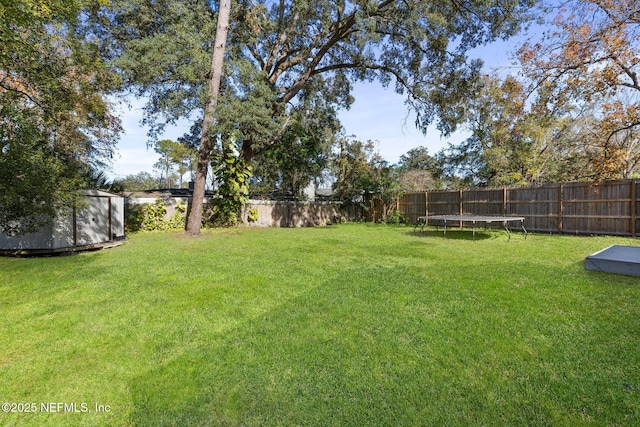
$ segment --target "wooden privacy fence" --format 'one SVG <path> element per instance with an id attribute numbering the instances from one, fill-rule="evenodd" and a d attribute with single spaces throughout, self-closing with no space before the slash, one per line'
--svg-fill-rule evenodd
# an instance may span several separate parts
<path id="1" fill-rule="evenodd" d="M 405 194 L 398 202 L 400 213 L 409 223 L 416 224 L 418 216 L 431 215 L 459 214 L 486 215 L 511 215 L 525 217 L 526 230 L 541 232 L 579 234 L 603 234 L 635 237 L 640 230 L 637 213 L 639 209 L 638 180 L 624 180 L 593 183 L 574 183 L 550 184 L 534 187 L 475 189 L 448 191 L 435 191 Z"/>

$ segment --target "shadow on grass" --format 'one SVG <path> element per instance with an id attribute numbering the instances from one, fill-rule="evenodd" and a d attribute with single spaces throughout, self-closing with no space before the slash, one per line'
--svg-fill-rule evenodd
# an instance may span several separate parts
<path id="1" fill-rule="evenodd" d="M 625 376 L 628 359 L 622 356 L 613 361 L 607 352 L 585 351 L 603 348 L 611 333 L 585 334 L 581 318 L 572 319 L 565 314 L 575 309 L 575 303 L 592 304 L 593 297 L 575 300 L 574 288 L 564 289 L 571 297 L 564 306 L 548 296 L 557 294 L 556 283 L 571 282 L 583 289 L 586 284 L 571 277 L 582 272 L 533 264 L 495 287 L 475 289 L 464 274 L 457 281 L 433 282 L 429 276 L 392 267 L 363 265 L 335 274 L 306 291 L 222 333 L 198 337 L 200 345 L 135 378 L 129 385 L 134 407 L 130 421 L 137 426 L 278 425 L 422 425 L 519 424 L 574 424 L 584 416 L 615 422 L 638 407 L 633 395 L 615 383 L 632 384 Z M 528 283 L 526 273 L 543 269 L 555 281 Z M 471 240 L 470 231 L 453 231 L 451 239 Z M 633 354 L 636 342 L 629 341 L 619 354 Z M 443 239 L 438 231 L 426 231 L 422 237 Z M 502 270 L 507 261 L 482 270 Z M 604 415 L 599 412 L 602 405 L 616 410 Z M 590 385 L 597 384 L 607 392 L 600 393 Z M 575 407 L 585 408 L 586 413 L 574 414 Z M 523 302 L 521 308 L 512 308 L 513 301 Z M 606 364 L 610 370 L 598 369 Z"/>
<path id="2" fill-rule="evenodd" d="M 416 229 L 407 232 L 407 235 L 411 235 L 419 237 L 430 238 L 438 238 L 446 240 L 462 240 L 471 241 L 475 240 L 478 241 L 490 239 L 498 237 L 495 233 L 493 233 L 475 230 L 475 238 L 471 229 L 447 229 L 446 235 L 442 229 L 439 230 L 427 229 L 421 231 L 419 227 Z M 505 231 L 505 239 L 508 237 Z"/>
<path id="3" fill-rule="evenodd" d="M 389 305 L 407 304 L 404 298 L 399 299 L 393 294 L 411 293 L 421 276 L 406 273 L 403 281 L 397 281 L 398 271 L 392 267 L 358 267 L 328 280 L 266 312 L 216 336 L 212 334 L 201 346 L 135 378 L 129 386 L 134 405 L 130 421 L 135 426 L 276 425 L 390 425 L 419 419 L 418 408 L 432 386 L 415 380 L 415 364 L 420 358 L 418 353 L 403 346 L 399 336 L 411 331 L 424 335 L 422 317 L 395 315 L 400 310 L 390 310 Z M 406 384 L 413 382 L 414 388 L 407 393 Z"/>

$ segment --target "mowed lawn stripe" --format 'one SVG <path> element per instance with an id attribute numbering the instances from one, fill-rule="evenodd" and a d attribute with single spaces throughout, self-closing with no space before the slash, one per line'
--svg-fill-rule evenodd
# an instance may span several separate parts
<path id="1" fill-rule="evenodd" d="M 411 227 L 346 224 L 322 228 L 296 229 L 240 229 L 208 231 L 198 238 L 187 238 L 181 233 L 139 233 L 119 248 L 64 257 L 18 259 L 0 258 L 0 401 L 88 403 L 88 412 L 0 413 L 0 425 L 447 425 L 628 425 L 640 419 L 640 278 L 585 271 L 584 257 L 611 244 L 636 244 L 635 239 L 532 235 L 525 240 L 516 233 L 508 242 L 504 231 L 477 232 L 475 242 L 468 231 L 414 233 Z M 108 405 L 109 411 L 96 412 L 95 404 Z"/>

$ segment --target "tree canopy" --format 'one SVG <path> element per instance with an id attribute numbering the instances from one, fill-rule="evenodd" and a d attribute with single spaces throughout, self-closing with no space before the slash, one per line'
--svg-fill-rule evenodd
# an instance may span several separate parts
<path id="1" fill-rule="evenodd" d="M 160 172 L 161 181 L 164 188 L 171 188 L 176 185 L 182 189 L 184 175 L 188 172 L 193 173 L 196 155 L 196 149 L 187 144 L 167 139 L 154 142 L 154 150 L 161 156 L 153 167 Z M 177 178 L 178 182 L 173 178 Z"/>
<path id="2" fill-rule="evenodd" d="M 518 52 L 526 75 L 533 83 L 534 88 L 544 95 L 549 103 L 557 106 L 572 104 L 582 120 L 590 115 L 593 126 L 584 126 L 583 145 L 593 177 L 599 179 L 624 178 L 631 177 L 640 163 L 640 141 L 638 134 L 640 122 L 640 4 L 637 0 L 567 0 L 559 3 L 550 13 L 554 14 L 552 25 L 541 41 L 526 43 Z"/>
<path id="3" fill-rule="evenodd" d="M 83 5 L 80 1 L 35 1 L 26 2 L 4 2 L 0 7 L 0 147 L 0 228 L 9 233 L 21 233 L 32 231 L 62 208 L 73 203 L 72 193 L 84 184 L 83 173 L 87 166 L 99 167 L 110 156 L 120 129 L 119 120 L 110 113 L 110 107 L 103 96 L 114 81 L 112 76 L 104 67 L 95 44 L 74 34 L 74 30 L 79 22 L 78 15 Z"/>
<path id="4" fill-rule="evenodd" d="M 640 172 L 640 140 L 638 132 L 640 125 L 640 87 L 638 83 L 638 55 L 640 4 L 636 1 L 569 0 L 555 3 L 543 12 L 548 16 L 544 31 L 538 41 L 529 40 L 516 52 L 523 71 L 518 77 L 492 75 L 484 77 L 479 96 L 470 98 L 467 104 L 466 126 L 472 134 L 467 140 L 438 154 L 444 180 L 455 186 L 532 184 L 546 182 L 632 178 Z"/>
<path id="5" fill-rule="evenodd" d="M 335 195 L 341 202 L 343 210 L 349 211 L 351 207 L 356 206 L 363 209 L 366 218 L 375 221 L 387 221 L 395 209 L 398 197 L 400 197 L 403 191 L 399 177 L 399 169 L 385 161 L 375 149 L 375 143 L 371 141 L 352 140 L 342 137 L 339 142 L 340 152 L 333 162 L 333 166 L 336 179 L 333 188 Z M 381 217 L 375 218 L 376 207 L 380 207 Z"/>
<path id="6" fill-rule="evenodd" d="M 393 84 L 396 90 L 407 95 L 407 103 L 418 112 L 418 126 L 423 128 L 435 121 L 443 132 L 451 132 L 460 121 L 463 111 L 461 101 L 474 92 L 481 63 L 469 59 L 466 54 L 469 49 L 514 34 L 527 17 L 532 0 L 450 2 L 442 0 L 426 2 L 421 1 L 361 0 L 280 1 L 276 2 L 240 0 L 232 15 L 229 44 L 227 50 L 226 79 L 222 88 L 223 105 L 232 104 L 232 98 L 253 100 L 241 103 L 243 119 L 231 121 L 241 137 L 235 138 L 246 161 L 282 140 L 289 118 L 306 100 L 319 99 L 333 108 L 347 108 L 352 102 L 351 81 L 378 80 L 384 85 Z M 123 86 L 140 95 L 148 96 L 147 121 L 158 131 L 166 123 L 186 116 L 198 121 L 206 102 L 206 85 L 214 33 L 216 12 L 215 3 L 205 0 L 185 2 L 174 0 L 113 0 L 109 6 L 93 9 L 88 32 L 102 41 L 102 52 L 122 78 Z"/>
<path id="7" fill-rule="evenodd" d="M 567 156 L 575 153 L 574 148 L 564 151 L 568 143 L 563 136 L 566 132 L 567 121 L 557 109 L 547 108 L 546 102 L 531 100 L 524 84 L 511 75 L 501 78 L 494 74 L 483 77 L 483 87 L 478 97 L 469 101 L 467 112 L 467 125 L 471 135 L 459 145 L 450 147 L 439 155 L 440 162 L 450 181 L 453 176 L 461 177 L 460 186 L 492 186 L 533 184 L 558 179 L 560 170 L 570 172 Z"/>

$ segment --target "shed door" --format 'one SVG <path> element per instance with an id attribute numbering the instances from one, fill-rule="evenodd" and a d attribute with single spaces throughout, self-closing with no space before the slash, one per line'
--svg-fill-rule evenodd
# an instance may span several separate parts
<path id="1" fill-rule="evenodd" d="M 88 205 L 81 208 L 78 212 L 76 218 L 76 239 L 77 245 L 86 245 L 110 241 L 109 219 L 110 215 L 109 208 L 109 199 L 104 197 L 86 197 Z"/>

